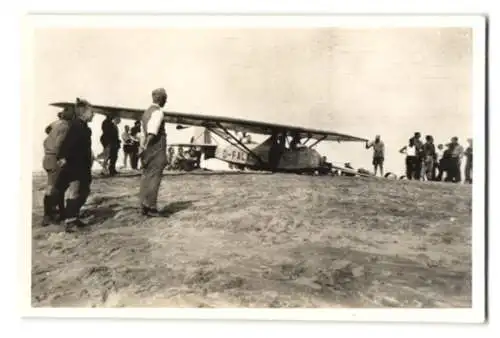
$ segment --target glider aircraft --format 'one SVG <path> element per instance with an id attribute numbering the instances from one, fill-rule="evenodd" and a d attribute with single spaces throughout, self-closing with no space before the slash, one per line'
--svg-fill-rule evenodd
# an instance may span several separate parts
<path id="1" fill-rule="evenodd" d="M 224 161 L 237 168 L 261 171 L 268 171 L 288 173 L 330 174 L 333 168 L 342 171 L 347 169 L 340 167 L 332 166 L 314 147 L 321 142 L 325 141 L 344 142 L 367 142 L 367 139 L 331 131 L 321 130 L 235 118 L 183 113 L 171 111 L 164 111 L 164 123 L 177 125 L 176 129 L 185 129 L 185 126 L 200 127 L 224 140 L 229 145 L 224 147 L 219 146 L 206 139 L 203 144 L 178 144 L 194 146 L 202 150 L 206 159 L 215 158 Z M 117 116 L 122 119 L 140 120 L 143 114 L 143 109 L 126 108 L 114 106 L 92 105 L 92 109 L 96 114 Z M 263 143 L 245 142 L 236 136 L 238 132 L 249 134 L 257 134 L 270 136 Z M 75 103 L 67 102 L 56 102 L 49 105 L 66 109 L 73 109 Z M 356 171 L 355 174 L 362 175 Z"/>

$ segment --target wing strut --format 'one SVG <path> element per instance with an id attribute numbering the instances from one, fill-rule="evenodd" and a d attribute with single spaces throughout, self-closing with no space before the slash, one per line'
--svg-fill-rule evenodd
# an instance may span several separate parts
<path id="1" fill-rule="evenodd" d="M 308 147 L 311 149 L 316 145 L 325 139 L 326 139 L 327 136 L 326 135 L 324 136 L 323 137 L 319 139 Z"/>
<path id="2" fill-rule="evenodd" d="M 227 142 L 243 151 L 245 151 L 249 154 L 253 156 L 262 166 L 266 166 L 262 159 L 251 150 L 237 138 L 219 123 L 216 123 L 217 127 L 221 129 L 223 133 L 218 130 L 211 128 L 206 128 L 210 131 L 227 141 Z M 232 140 L 233 142 L 230 141 Z"/>

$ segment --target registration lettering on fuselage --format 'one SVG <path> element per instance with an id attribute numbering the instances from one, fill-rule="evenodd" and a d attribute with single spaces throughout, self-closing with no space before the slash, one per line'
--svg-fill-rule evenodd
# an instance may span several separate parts
<path id="1" fill-rule="evenodd" d="M 232 162 L 245 163 L 247 162 L 248 155 L 244 152 L 238 149 L 234 148 L 224 148 L 221 155 L 221 160 Z"/>

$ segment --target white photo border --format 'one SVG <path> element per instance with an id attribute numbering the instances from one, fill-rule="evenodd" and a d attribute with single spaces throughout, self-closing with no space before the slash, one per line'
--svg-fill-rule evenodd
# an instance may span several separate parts
<path id="1" fill-rule="evenodd" d="M 118 309 L 31 308 L 31 194 L 32 168 L 31 157 L 32 133 L 28 133 L 23 140 L 21 158 L 23 204 L 21 210 L 22 224 L 19 228 L 20 233 L 19 272 L 23 282 L 19 291 L 22 298 L 23 317 L 137 318 L 270 320 L 329 321 L 386 322 L 481 323 L 485 318 L 485 229 L 486 225 L 485 210 L 485 152 L 476 150 L 473 192 L 472 262 L 472 308 L 468 309 L 268 309 L 199 309 L 177 308 L 153 309 L 122 308 Z M 22 114 L 30 114 L 33 94 L 33 61 L 31 57 L 33 30 L 40 27 L 101 27 L 145 28 L 196 27 L 265 27 L 269 28 L 286 27 L 347 27 L 351 28 L 404 27 L 470 27 L 473 31 L 473 122 L 475 149 L 486 149 L 485 128 L 486 105 L 485 101 L 486 61 L 486 17 L 477 15 L 300 15 L 87 15 L 28 15 L 23 18 L 22 81 Z"/>

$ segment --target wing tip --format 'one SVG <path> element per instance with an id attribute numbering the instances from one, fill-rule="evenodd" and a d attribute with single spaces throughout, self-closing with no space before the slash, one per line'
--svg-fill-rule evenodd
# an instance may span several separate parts
<path id="1" fill-rule="evenodd" d="M 74 105 L 72 104 L 74 103 L 66 102 L 52 102 L 54 103 L 49 103 L 49 106 L 53 106 L 63 108 L 70 106 Z"/>

